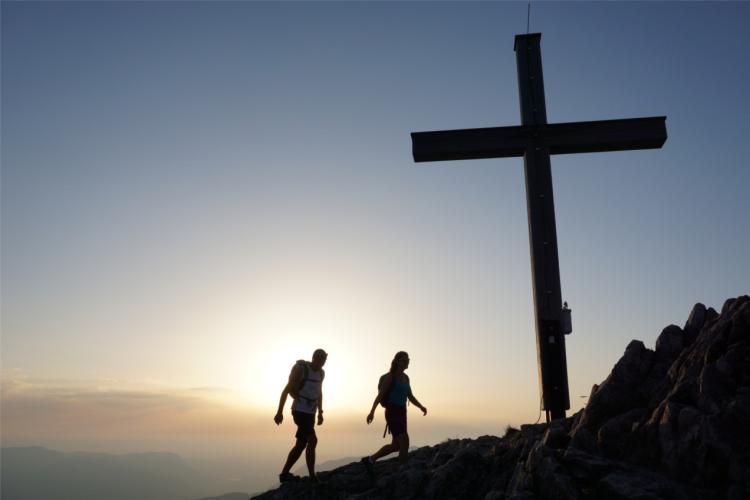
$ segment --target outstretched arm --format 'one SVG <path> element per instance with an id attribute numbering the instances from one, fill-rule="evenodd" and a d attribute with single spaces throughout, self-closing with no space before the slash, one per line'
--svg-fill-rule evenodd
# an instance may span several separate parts
<path id="1" fill-rule="evenodd" d="M 410 391 L 407 397 L 408 397 L 409 401 L 420 409 L 423 413 L 423 415 L 427 415 L 427 408 L 422 405 L 416 398 L 410 390 Z"/>
<path id="2" fill-rule="evenodd" d="M 278 426 L 283 420 L 283 409 L 285 405 L 287 397 L 299 383 L 302 379 L 303 375 L 301 367 L 295 366 L 290 375 L 288 382 L 282 391 L 279 402 L 278 408 L 274 420 Z"/>

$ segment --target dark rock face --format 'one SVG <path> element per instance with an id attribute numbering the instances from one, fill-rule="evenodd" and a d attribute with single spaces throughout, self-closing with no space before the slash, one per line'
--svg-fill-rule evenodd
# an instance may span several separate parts
<path id="1" fill-rule="evenodd" d="M 647 349 L 641 341 L 632 341 L 605 381 L 593 387 L 587 407 L 569 418 L 548 424 L 524 425 L 519 431 L 511 430 L 503 437 L 486 436 L 473 440 L 452 440 L 411 452 L 409 464 L 400 469 L 395 459 L 376 463 L 376 479 L 369 478 L 360 464 L 354 463 L 320 475 L 323 483 L 315 486 L 307 481 L 289 484 L 256 497 L 263 499 L 403 499 L 568 500 L 611 499 L 645 500 L 750 499 L 750 296 L 727 300 L 720 313 L 697 303 L 683 328 L 670 324 L 657 338 L 654 350 Z"/>

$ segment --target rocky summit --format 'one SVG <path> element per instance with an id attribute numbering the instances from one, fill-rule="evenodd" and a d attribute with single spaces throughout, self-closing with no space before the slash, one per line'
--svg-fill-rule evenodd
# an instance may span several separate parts
<path id="1" fill-rule="evenodd" d="M 376 463 L 374 477 L 370 477 L 359 462 L 320 474 L 321 484 L 313 484 L 307 480 L 285 485 L 255 497 L 259 499 L 413 499 L 556 500 L 598 499 L 677 500 L 707 499 L 750 500 L 750 296 L 727 300 L 720 313 L 701 304 L 695 305 L 684 327 L 668 325 L 657 338 L 654 351 L 645 347 L 642 341 L 632 341 L 605 381 L 593 387 L 586 407 L 567 419 L 508 430 L 504 437 L 486 436 L 475 439 L 451 440 L 411 452 L 408 464 L 401 468 L 395 459 Z"/>

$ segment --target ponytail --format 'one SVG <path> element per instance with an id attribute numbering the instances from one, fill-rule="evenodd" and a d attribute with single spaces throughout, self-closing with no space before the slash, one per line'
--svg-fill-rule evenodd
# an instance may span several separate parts
<path id="1" fill-rule="evenodd" d="M 391 375 L 395 375 L 395 374 L 399 360 L 403 357 L 408 356 L 408 353 L 404 351 L 400 351 L 395 354 L 395 355 L 391 363 L 391 366 L 389 371 Z"/>

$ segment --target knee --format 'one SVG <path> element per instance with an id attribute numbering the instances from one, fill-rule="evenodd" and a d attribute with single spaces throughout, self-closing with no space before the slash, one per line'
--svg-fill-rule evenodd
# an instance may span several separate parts
<path id="1" fill-rule="evenodd" d="M 314 435 L 307 437 L 307 445 L 308 449 L 311 448 L 315 448 L 317 444 L 318 441 L 316 436 Z"/>
<path id="2" fill-rule="evenodd" d="M 300 439 L 299 438 L 296 442 L 295 447 L 298 450 L 303 450 L 307 445 L 307 441 Z"/>

